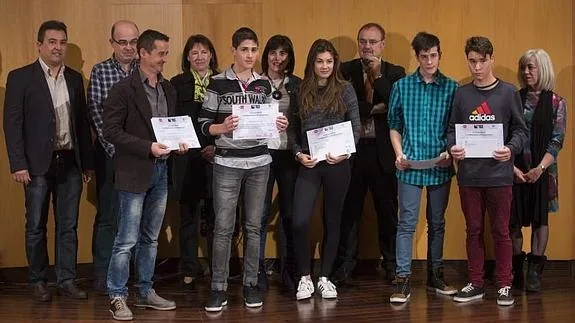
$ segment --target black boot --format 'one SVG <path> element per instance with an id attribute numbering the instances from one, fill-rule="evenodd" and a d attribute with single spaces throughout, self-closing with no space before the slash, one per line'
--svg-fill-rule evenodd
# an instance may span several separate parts
<path id="1" fill-rule="evenodd" d="M 513 255 L 512 260 L 512 267 L 513 279 L 512 286 L 517 289 L 522 290 L 524 289 L 525 281 L 523 269 L 526 255 L 525 252 L 521 252 L 521 254 L 515 255 Z"/>
<path id="2" fill-rule="evenodd" d="M 531 292 L 539 292 L 541 288 L 541 277 L 544 265 L 546 258 L 545 256 L 537 256 L 530 253 L 527 255 L 528 265 L 526 283 L 526 291 Z"/>
<path id="3" fill-rule="evenodd" d="M 427 289 L 439 294 L 446 295 L 453 295 L 457 293 L 457 289 L 447 283 L 444 277 L 443 270 L 442 268 L 435 268 L 431 269 L 428 269 L 427 282 Z"/>

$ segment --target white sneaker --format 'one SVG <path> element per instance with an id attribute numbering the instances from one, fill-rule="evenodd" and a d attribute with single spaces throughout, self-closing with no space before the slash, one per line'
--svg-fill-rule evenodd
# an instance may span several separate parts
<path id="1" fill-rule="evenodd" d="M 311 276 L 302 276 L 299 282 L 296 295 L 296 299 L 298 300 L 302 300 L 307 299 L 311 297 L 315 290 L 314 285 L 310 277 Z"/>
<path id="2" fill-rule="evenodd" d="M 317 284 L 317 287 L 321 294 L 322 298 L 328 299 L 337 298 L 337 291 L 335 285 L 325 277 L 320 277 Z"/>

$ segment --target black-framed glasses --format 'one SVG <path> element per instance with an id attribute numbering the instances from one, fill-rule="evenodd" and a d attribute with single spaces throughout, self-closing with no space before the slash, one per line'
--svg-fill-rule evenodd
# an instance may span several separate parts
<path id="1" fill-rule="evenodd" d="M 117 44 L 121 46 L 121 47 L 125 47 L 129 45 L 132 46 L 136 46 L 137 44 L 138 39 L 136 38 L 133 39 L 128 41 L 129 40 L 117 40 L 113 38 L 112 37 L 112 41 Z"/>

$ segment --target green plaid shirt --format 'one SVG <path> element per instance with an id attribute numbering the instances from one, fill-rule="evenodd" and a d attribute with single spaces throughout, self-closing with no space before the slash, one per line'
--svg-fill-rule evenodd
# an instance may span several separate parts
<path id="1" fill-rule="evenodd" d="M 402 136 L 402 149 L 408 160 L 424 160 L 436 157 L 442 152 L 446 150 L 447 139 L 446 132 L 454 94 L 458 85 L 455 81 L 442 74 L 438 71 L 432 83 L 425 83 L 418 69 L 412 74 L 394 83 L 392 89 L 389 106 L 388 119 L 390 129 L 398 131 Z M 407 184 L 425 186 L 442 184 L 450 180 L 454 173 L 452 167 L 436 167 L 422 170 L 409 169 L 396 172 L 398 179 Z"/>

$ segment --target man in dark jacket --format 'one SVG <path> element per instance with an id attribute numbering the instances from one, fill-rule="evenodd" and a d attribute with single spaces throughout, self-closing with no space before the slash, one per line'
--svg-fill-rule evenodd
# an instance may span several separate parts
<path id="1" fill-rule="evenodd" d="M 344 77 L 350 81 L 354 87 L 358 100 L 362 126 L 361 137 L 357 145 L 357 153 L 352 156 L 352 174 L 350 186 L 347 195 L 342 219 L 341 232 L 335 276 L 337 281 L 341 282 L 347 279 L 356 265 L 359 242 L 359 227 L 367 189 L 370 188 L 378 221 L 378 235 L 379 247 L 383 260 L 382 264 L 386 272 L 387 280 L 392 281 L 395 274 L 395 246 L 398 204 L 397 197 L 397 180 L 395 176 L 395 155 L 391 144 L 387 119 L 387 110 L 392 84 L 406 75 L 404 68 L 384 61 L 381 56 L 385 43 L 385 31 L 378 23 L 368 23 L 360 28 L 358 34 L 358 49 L 360 58 L 342 64 L 341 69 Z"/>
<path id="2" fill-rule="evenodd" d="M 81 74 L 64 65 L 67 41 L 67 26 L 60 21 L 45 21 L 38 31 L 37 45 L 40 56 L 37 61 L 9 73 L 4 106 L 4 127 L 6 143 L 12 176 L 16 182 L 24 184 L 26 213 L 26 250 L 29 267 L 29 279 L 34 288 L 34 297 L 40 301 L 51 301 L 51 295 L 46 286 L 46 274 L 49 264 L 46 240 L 46 228 L 50 197 L 52 195 L 56 229 L 55 263 L 58 293 L 75 299 L 85 299 L 88 295 L 75 286 L 77 251 L 78 246 L 77 229 L 80 199 L 83 187 L 82 180 L 89 182 L 93 168 L 93 158 L 90 129 L 87 117 L 85 95 Z"/>
<path id="3" fill-rule="evenodd" d="M 147 30 L 138 37 L 137 48 L 140 58 L 140 65 L 139 69 L 115 85 L 111 90 L 104 104 L 103 125 L 103 135 L 115 148 L 115 186 L 118 191 L 119 210 L 118 215 L 118 229 L 113 248 L 107 276 L 107 287 L 111 302 L 110 310 L 115 320 L 132 320 L 132 313 L 125 303 L 129 292 L 126 286 L 129 276 L 129 268 L 132 248 L 135 247 L 135 261 L 138 274 L 138 294 L 136 306 L 161 310 L 172 310 L 176 308 L 176 304 L 157 295 L 152 287 L 157 250 L 158 238 L 165 212 L 167 200 L 167 160 L 171 150 L 164 144 L 157 142 L 151 123 L 151 118 L 174 116 L 175 112 L 176 93 L 171 84 L 163 78 L 161 73 L 169 51 L 169 38 L 162 33 L 152 30 Z M 180 143 L 180 153 L 187 152 L 187 146 Z"/>

